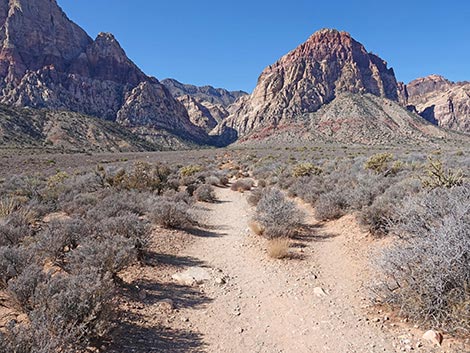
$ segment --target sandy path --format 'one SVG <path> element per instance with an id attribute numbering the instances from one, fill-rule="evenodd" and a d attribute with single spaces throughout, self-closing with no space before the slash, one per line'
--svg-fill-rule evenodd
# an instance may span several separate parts
<path id="1" fill-rule="evenodd" d="M 203 237 L 187 250 L 183 255 L 197 258 L 207 266 L 215 276 L 227 277 L 227 284 L 217 284 L 215 277 L 202 286 L 202 292 L 213 300 L 209 305 L 199 309 L 186 309 L 181 312 L 187 321 L 201 333 L 206 352 L 334 352 L 339 353 L 368 352 L 396 352 L 396 341 L 386 335 L 380 328 L 381 323 L 367 320 L 363 309 L 367 303 L 359 274 L 362 259 L 351 252 L 351 240 L 347 235 L 348 218 L 340 223 L 332 222 L 323 227 L 311 219 L 311 236 L 298 242 L 295 251 L 303 258 L 280 261 L 270 260 L 264 252 L 264 240 L 250 234 L 246 226 L 252 212 L 244 195 L 225 189 L 218 189 L 217 193 L 220 203 L 208 205 L 203 213 L 206 222 L 218 236 Z M 314 287 L 321 287 L 329 294 L 325 297 L 317 297 L 314 292 Z"/>

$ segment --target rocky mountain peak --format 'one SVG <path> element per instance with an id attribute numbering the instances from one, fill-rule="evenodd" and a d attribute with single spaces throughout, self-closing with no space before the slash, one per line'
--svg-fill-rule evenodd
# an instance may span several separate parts
<path id="1" fill-rule="evenodd" d="M 436 125 L 465 132 L 470 132 L 470 82 L 453 82 L 440 75 L 431 75 L 426 77 L 416 79 L 409 83 L 406 87 L 408 95 L 406 103 L 411 108 L 418 112 L 422 117 Z"/>
<path id="2" fill-rule="evenodd" d="M 0 4 L 0 46 L 0 61 L 7 61 L 0 64 L 0 74 L 5 74 L 9 72 L 12 77 L 17 79 L 28 70 L 37 70 L 46 65 L 63 66 L 82 52 L 93 40 L 78 26 L 68 19 L 55 0 L 2 0 Z"/>
<path id="3" fill-rule="evenodd" d="M 449 88 L 453 83 L 444 77 L 440 75 L 433 74 L 426 77 L 419 78 L 412 81 L 407 85 L 407 90 L 409 95 L 412 96 L 420 95 L 429 93 L 433 91 L 445 89 Z"/>
<path id="4" fill-rule="evenodd" d="M 147 76 L 130 60 L 114 36 L 109 33 L 100 33 L 94 41 L 77 25 L 70 20 L 54 0 L 0 0 L 0 102 L 9 105 L 65 110 L 83 113 L 136 128 L 145 133 L 145 129 L 151 129 L 153 135 L 162 131 L 200 142 L 205 138 L 202 130 L 191 123 L 183 105 L 174 99 L 165 87 L 159 83 L 157 79 Z"/>
<path id="5" fill-rule="evenodd" d="M 337 95 L 343 92 L 357 94 L 371 94 L 376 96 L 398 101 L 398 85 L 393 70 L 387 67 L 387 63 L 376 55 L 368 53 L 364 46 L 352 38 L 350 34 L 332 29 L 322 29 L 314 34 L 305 42 L 265 69 L 259 78 L 257 86 L 250 97 L 234 104 L 233 113 L 224 124 L 232 132 L 229 136 L 234 136 L 233 130 L 237 131 L 238 135 L 242 136 L 255 129 L 270 126 L 274 127 L 285 124 L 290 124 L 296 118 L 305 114 L 315 112 L 323 106 L 335 99 Z"/>

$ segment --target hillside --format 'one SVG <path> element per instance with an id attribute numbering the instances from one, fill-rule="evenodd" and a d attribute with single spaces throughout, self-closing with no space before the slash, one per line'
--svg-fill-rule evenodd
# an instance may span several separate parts
<path id="1" fill-rule="evenodd" d="M 176 138 L 168 133 L 154 134 L 151 141 L 145 140 L 128 129 L 114 123 L 72 112 L 41 110 L 26 108 L 17 108 L 0 105 L 0 148 L 29 148 L 66 151 L 73 152 L 81 151 L 106 152 L 117 152 L 163 150 L 188 147 L 188 143 Z"/>

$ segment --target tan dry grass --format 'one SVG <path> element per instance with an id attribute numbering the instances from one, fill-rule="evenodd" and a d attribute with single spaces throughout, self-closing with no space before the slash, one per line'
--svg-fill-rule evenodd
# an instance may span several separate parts
<path id="1" fill-rule="evenodd" d="M 252 220 L 248 222 L 248 225 L 251 231 L 256 235 L 260 236 L 264 234 L 264 228 L 257 222 L 253 220 Z"/>
<path id="2" fill-rule="evenodd" d="M 277 259 L 282 259 L 288 257 L 289 253 L 290 244 L 290 240 L 287 238 L 275 238 L 268 241 L 267 250 L 268 255 L 270 258 Z"/>

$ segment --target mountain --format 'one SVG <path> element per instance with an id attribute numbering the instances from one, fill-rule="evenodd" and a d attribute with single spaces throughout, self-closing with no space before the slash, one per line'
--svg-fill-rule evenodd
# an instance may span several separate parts
<path id="1" fill-rule="evenodd" d="M 230 115 L 227 109 L 224 105 L 212 103 L 201 98 L 194 97 L 189 95 L 183 95 L 176 98 L 186 108 L 191 122 L 195 125 L 200 127 L 208 133 L 226 118 Z"/>
<path id="2" fill-rule="evenodd" d="M 427 120 L 437 125 L 454 130 L 470 133 L 470 82 L 452 82 L 441 76 L 437 75 L 432 75 L 427 77 L 417 79 L 406 85 L 406 98 L 405 103 Z"/>
<path id="3" fill-rule="evenodd" d="M 153 142 L 147 141 L 114 122 L 66 111 L 53 111 L 44 109 L 20 108 L 0 105 L 0 148 L 31 148 L 49 150 L 107 152 L 145 151 L 181 148 L 187 148 L 184 142 L 165 132 L 153 136 Z"/>
<path id="4" fill-rule="evenodd" d="M 393 69 L 387 67 L 387 63 L 376 55 L 370 53 L 348 33 L 330 29 L 324 29 L 315 33 L 304 43 L 264 70 L 253 93 L 238 100 L 230 108 L 231 115 L 213 130 L 212 135 L 220 135 L 219 144 L 234 142 L 239 138 L 243 141 L 268 137 L 274 135 L 296 134 L 301 137 L 312 136 L 333 141 L 378 143 L 409 140 L 415 136 L 439 137 L 441 133 L 422 118 L 409 112 L 398 104 L 402 88 L 395 78 Z"/>
<path id="5" fill-rule="evenodd" d="M 200 87 L 182 83 L 173 79 L 165 79 L 160 82 L 166 86 L 173 96 L 176 97 L 187 95 L 197 99 L 200 101 L 208 102 L 216 105 L 220 105 L 226 107 L 232 104 L 239 98 L 248 94 L 242 91 L 231 91 L 221 88 L 215 88 L 211 86 L 204 86 Z"/>
<path id="6" fill-rule="evenodd" d="M 209 132 L 225 119 L 229 116 L 228 107 L 241 97 L 248 95 L 242 91 L 231 91 L 221 88 L 215 88 L 211 86 L 204 86 L 200 87 L 181 83 L 173 79 L 166 79 L 161 81 L 176 99 L 182 103 L 185 107 L 192 123 Z"/>
<path id="7" fill-rule="evenodd" d="M 77 25 L 70 21 L 54 0 L 0 0 L 0 90 L 0 103 L 12 106 L 68 110 L 97 117 L 117 123 L 149 137 L 155 133 L 167 133 L 200 143 L 207 142 L 207 136 L 204 130 L 192 124 L 186 110 L 157 79 L 145 75 L 128 57 L 117 41 L 110 33 L 100 33 L 94 41 Z"/>

